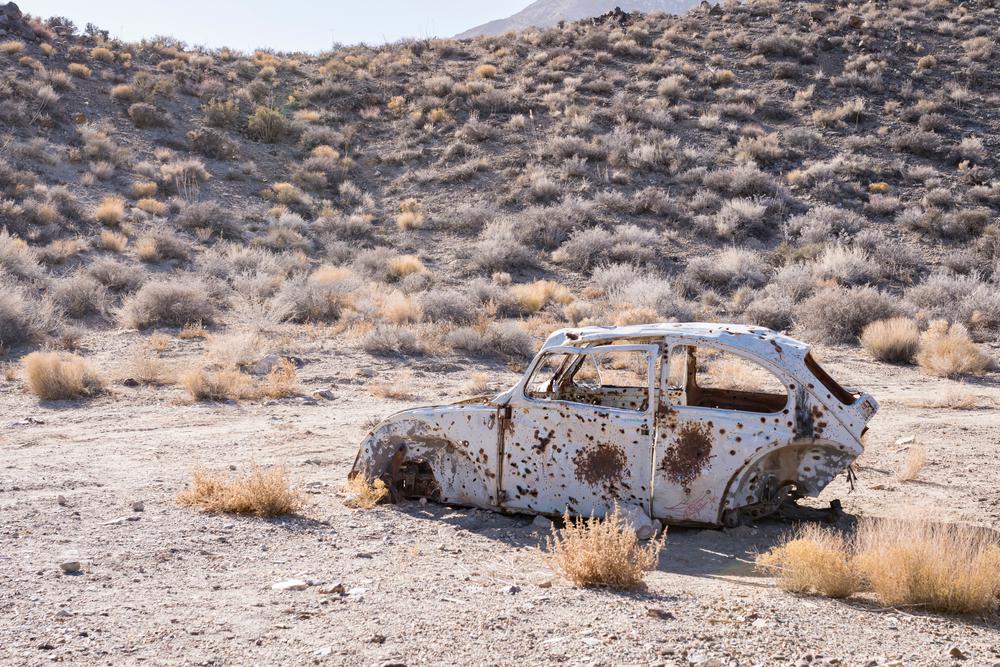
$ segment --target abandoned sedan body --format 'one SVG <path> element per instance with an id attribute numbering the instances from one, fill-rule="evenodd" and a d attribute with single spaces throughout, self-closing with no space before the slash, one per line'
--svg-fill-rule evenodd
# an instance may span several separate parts
<path id="1" fill-rule="evenodd" d="M 863 452 L 861 437 L 878 404 L 871 396 L 842 389 L 815 361 L 805 344 L 765 328 L 738 325 L 687 323 L 565 329 L 552 333 L 517 385 L 498 396 L 399 412 L 375 428 L 362 444 L 351 474 L 384 479 L 395 499 L 422 497 L 445 503 L 524 513 L 602 515 L 616 502 L 641 507 L 649 515 L 672 524 L 732 525 L 773 513 L 785 502 L 817 494 Z"/>

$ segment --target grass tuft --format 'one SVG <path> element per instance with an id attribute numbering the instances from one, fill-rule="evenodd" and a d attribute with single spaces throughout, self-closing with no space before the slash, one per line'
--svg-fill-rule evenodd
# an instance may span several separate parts
<path id="1" fill-rule="evenodd" d="M 44 400 L 61 400 L 90 396 L 102 392 L 105 383 L 83 358 L 68 353 L 48 352 L 33 352 L 23 359 L 24 378 L 31 393 Z"/>
<path id="2" fill-rule="evenodd" d="M 619 507 L 616 505 L 604 519 L 564 516 L 565 527 L 561 529 L 553 527 L 551 536 L 546 539 L 546 557 L 553 570 L 579 587 L 607 587 L 617 589 L 634 589 L 642 585 L 646 573 L 656 568 L 661 551 L 665 544 L 665 533 L 641 547 L 636 533 L 623 516 Z"/>
<path id="3" fill-rule="evenodd" d="M 291 486 L 285 468 L 277 468 L 266 470 L 254 463 L 248 474 L 232 477 L 195 471 L 189 488 L 179 493 L 177 499 L 181 505 L 193 507 L 209 513 L 228 513 L 257 516 L 263 518 L 293 514 L 302 508 L 303 500 L 300 490 Z"/>

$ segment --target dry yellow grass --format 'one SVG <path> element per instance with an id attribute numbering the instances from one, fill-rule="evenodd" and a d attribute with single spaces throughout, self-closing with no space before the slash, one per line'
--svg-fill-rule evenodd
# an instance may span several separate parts
<path id="1" fill-rule="evenodd" d="M 157 192 L 158 187 L 156 182 L 151 181 L 139 181 L 132 184 L 131 189 L 132 197 L 138 200 L 153 197 Z"/>
<path id="2" fill-rule="evenodd" d="M 114 61 L 114 53 L 109 49 L 105 47 L 94 47 L 90 52 L 91 58 L 103 62 L 110 63 Z"/>
<path id="3" fill-rule="evenodd" d="M 568 289 L 553 281 L 545 280 L 538 280 L 532 283 L 512 285 L 509 292 L 511 296 L 526 312 L 537 312 L 551 302 L 555 302 L 564 305 L 572 302 L 574 298 Z"/>
<path id="4" fill-rule="evenodd" d="M 184 325 L 177 335 L 178 338 L 183 340 L 200 339 L 207 337 L 207 332 L 201 322 L 194 323 L 189 323 Z"/>
<path id="5" fill-rule="evenodd" d="M 392 292 L 383 301 L 381 308 L 383 319 L 396 324 L 402 324 L 420 321 L 423 315 L 421 307 L 415 299 L 400 292 Z"/>
<path id="6" fill-rule="evenodd" d="M 157 216 L 161 216 L 167 212 L 168 208 L 167 204 L 150 197 L 145 197 L 138 200 L 136 204 L 136 207 L 145 212 Z"/>
<path id="7" fill-rule="evenodd" d="M 170 348 L 170 337 L 164 334 L 158 332 L 151 335 L 148 340 L 149 349 L 161 353 Z"/>
<path id="8" fill-rule="evenodd" d="M 444 122 L 450 119 L 448 112 L 443 108 L 438 107 L 432 109 L 427 112 L 425 118 L 427 122 L 427 126 L 433 126 Z"/>
<path id="9" fill-rule="evenodd" d="M 78 78 L 89 78 L 91 74 L 90 68 L 81 63 L 70 63 L 67 67 L 68 73 Z"/>
<path id="10" fill-rule="evenodd" d="M 256 387 L 254 393 L 255 398 L 263 397 L 270 398 L 282 398 L 299 394 L 299 387 L 296 368 L 294 363 L 288 359 L 282 358 L 277 361 L 266 376 Z"/>
<path id="11" fill-rule="evenodd" d="M 48 352 L 33 352 L 22 360 L 25 381 L 30 391 L 43 400 L 59 400 L 90 396 L 103 390 L 105 383 L 83 358 L 68 353 Z"/>
<path id="12" fill-rule="evenodd" d="M 398 228 L 403 231 L 422 227 L 424 222 L 424 217 L 419 208 L 419 204 L 416 199 L 411 198 L 402 201 L 399 206 L 401 211 L 397 216 L 396 220 Z"/>
<path id="13" fill-rule="evenodd" d="M 409 374 L 405 374 L 390 381 L 379 381 L 371 382 L 368 386 L 369 393 L 374 396 L 394 400 L 408 401 L 414 399 L 415 395 L 410 388 L 413 382 L 412 378 Z"/>
<path id="14" fill-rule="evenodd" d="M 0 53 L 7 55 L 14 55 L 22 51 L 25 47 L 25 43 L 18 40 L 8 40 L 0 43 Z"/>
<path id="15" fill-rule="evenodd" d="M 95 208 L 94 215 L 95 220 L 104 224 L 111 225 L 116 225 L 120 224 L 124 217 L 125 209 L 125 200 L 116 195 L 110 195 L 103 198 L 99 205 Z"/>
<path id="16" fill-rule="evenodd" d="M 475 68 L 475 76 L 479 78 L 488 79 L 494 78 L 497 74 L 498 70 L 496 66 L 489 64 L 481 64 Z"/>
<path id="17" fill-rule="evenodd" d="M 387 268 L 387 272 L 390 277 L 394 279 L 400 279 L 408 275 L 425 271 L 426 269 L 418 257 L 411 255 L 402 255 L 391 259 Z"/>
<path id="18" fill-rule="evenodd" d="M 483 372 L 475 372 L 470 377 L 468 381 L 464 384 L 462 388 L 464 392 L 475 395 L 482 395 L 487 393 L 490 388 L 490 374 Z"/>
<path id="19" fill-rule="evenodd" d="M 927 460 L 926 447 L 913 442 L 908 448 L 906 458 L 896 477 L 901 481 L 912 481 L 916 480 L 926 464 Z"/>
<path id="20" fill-rule="evenodd" d="M 2 375 L 5 380 L 11 382 L 17 380 L 17 367 L 13 364 L 6 364 L 2 366 Z"/>
<path id="21" fill-rule="evenodd" d="M 993 608 L 1000 590 L 1000 551 L 995 538 L 988 530 L 954 524 L 934 523 L 926 520 L 900 521 L 885 519 L 866 519 L 861 522 L 857 536 L 857 566 L 882 604 L 889 606 L 910 606 L 933 611 L 961 614 L 987 613 Z"/>
<path id="22" fill-rule="evenodd" d="M 344 488 L 347 497 L 344 502 L 346 506 L 358 509 L 371 509 L 384 500 L 389 495 L 388 488 L 380 478 L 369 483 L 363 475 L 359 474 L 349 479 Z"/>
<path id="23" fill-rule="evenodd" d="M 135 380 L 141 384 L 153 386 L 163 386 L 175 382 L 175 377 L 164 361 L 143 351 L 138 351 L 133 356 L 130 361 L 127 373 L 128 377 Z"/>
<path id="24" fill-rule="evenodd" d="M 635 532 L 623 517 L 619 508 L 616 504 L 611 512 L 603 519 L 564 516 L 565 527 L 561 529 L 553 527 L 552 533 L 546 540 L 545 557 L 554 571 L 578 586 L 591 587 L 599 586 L 620 589 L 633 589 L 642 585 L 645 574 L 655 568 L 665 543 L 666 532 L 642 547 Z"/>
<path id="25" fill-rule="evenodd" d="M 920 333 L 916 323 L 911 319 L 903 317 L 897 317 L 870 323 L 863 330 L 860 339 L 865 349 L 877 360 L 896 363 L 909 363 L 917 352 L 920 341 Z"/>
<path id="26" fill-rule="evenodd" d="M 199 471 L 193 472 L 191 486 L 178 494 L 177 499 L 180 504 L 193 507 L 209 513 L 227 513 L 271 517 L 293 514 L 303 507 L 303 498 L 300 490 L 290 484 L 286 470 L 282 467 L 266 470 L 254 464 L 248 474 L 234 477 L 210 474 Z"/>
<path id="27" fill-rule="evenodd" d="M 625 326 L 637 324 L 655 323 L 661 319 L 656 311 L 650 308 L 638 308 L 627 306 L 615 310 L 613 322 L 617 326 Z"/>
<path id="28" fill-rule="evenodd" d="M 123 252 L 127 246 L 128 242 L 128 237 L 121 233 L 110 230 L 102 230 L 100 234 L 98 246 L 102 249 L 117 253 Z"/>
<path id="29" fill-rule="evenodd" d="M 949 327 L 945 320 L 935 320 L 930 323 L 928 330 L 921 335 L 917 363 L 924 372 L 930 375 L 941 377 L 954 377 L 964 375 L 981 375 L 991 367 L 991 359 L 971 340 L 965 327 L 957 322 Z"/>
<path id="30" fill-rule="evenodd" d="M 834 598 L 846 598 L 858 591 L 863 583 L 853 565 L 851 541 L 839 532 L 813 524 L 807 524 L 798 530 L 783 543 L 758 556 L 756 562 L 759 569 L 776 577 L 780 588 L 797 593 L 816 594 Z"/>
<path id="31" fill-rule="evenodd" d="M 196 367 L 188 370 L 180 378 L 180 386 L 187 391 L 193 399 L 201 401 L 214 401 L 239 400 L 252 395 L 253 385 L 252 378 L 238 370 L 234 369 L 211 370 L 204 367 Z"/>

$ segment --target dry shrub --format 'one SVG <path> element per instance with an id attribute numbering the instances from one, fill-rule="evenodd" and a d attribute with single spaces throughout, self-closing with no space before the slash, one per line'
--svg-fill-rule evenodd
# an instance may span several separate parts
<path id="1" fill-rule="evenodd" d="M 928 330 L 921 335 L 919 351 L 916 358 L 919 366 L 927 374 L 942 377 L 954 377 L 962 375 L 981 375 L 992 367 L 991 360 L 970 338 L 967 330 L 964 325 L 957 323 L 950 325 L 944 320 L 935 320 L 930 323 Z"/>
<path id="2" fill-rule="evenodd" d="M 117 195 L 105 196 L 94 211 L 94 216 L 95 220 L 107 225 L 116 225 L 120 224 L 124 217 L 125 211 L 125 200 Z"/>
<path id="3" fill-rule="evenodd" d="M 928 610 L 962 614 L 988 613 L 994 606 L 996 597 L 1000 592 L 1000 549 L 993 534 L 984 529 L 954 524 L 935 523 L 927 520 L 901 521 L 886 519 L 866 519 L 861 522 L 857 536 L 857 566 L 882 604 L 889 606 L 913 606 Z"/>
<path id="4" fill-rule="evenodd" d="M 387 276 L 393 280 L 398 280 L 414 273 L 420 273 L 426 270 L 419 258 L 413 255 L 402 255 L 393 258 L 389 261 L 386 272 Z"/>
<path id="5" fill-rule="evenodd" d="M 662 319 L 654 309 L 645 307 L 633 307 L 625 305 L 616 309 L 614 313 L 614 324 L 617 326 L 625 326 L 641 324 L 655 323 Z"/>
<path id="6" fill-rule="evenodd" d="M 193 507 L 209 513 L 229 513 L 269 517 L 281 516 L 295 513 L 303 507 L 303 499 L 300 490 L 290 485 L 287 472 L 283 467 L 265 470 L 254 463 L 248 475 L 232 477 L 208 474 L 200 471 L 193 472 L 191 487 L 178 494 L 177 499 L 180 504 Z"/>
<path id="7" fill-rule="evenodd" d="M 370 482 L 362 475 L 358 474 L 349 479 L 344 488 L 347 497 L 344 502 L 346 506 L 357 509 L 371 509 L 389 496 L 388 486 L 380 478 Z"/>
<path id="8" fill-rule="evenodd" d="M 756 560 L 758 568 L 777 577 L 778 585 L 784 590 L 797 593 L 816 594 L 834 598 L 846 598 L 859 590 L 862 582 L 853 565 L 851 542 L 840 532 L 813 524 L 807 524 L 793 533 L 785 542 L 758 556 Z"/>
<path id="9" fill-rule="evenodd" d="M 91 74 L 90 68 L 81 63 L 70 63 L 67 67 L 67 71 L 72 75 L 79 78 L 89 78 Z"/>
<path id="10" fill-rule="evenodd" d="M 475 372 L 470 377 L 468 381 L 462 386 L 463 392 L 475 395 L 481 395 L 485 394 L 489 391 L 491 383 L 491 377 L 488 373 L 482 372 Z"/>
<path id="11" fill-rule="evenodd" d="M 528 312 L 536 312 L 552 301 L 564 305 L 574 300 L 569 290 L 556 282 L 545 280 L 538 280 L 532 283 L 515 285 L 510 288 L 510 294 L 513 300 Z"/>
<path id="12" fill-rule="evenodd" d="M 94 47 L 90 52 L 91 58 L 103 62 L 110 63 L 114 61 L 114 52 L 105 47 Z"/>
<path id="13" fill-rule="evenodd" d="M 863 330 L 860 339 L 865 349 L 877 360 L 895 363 L 906 363 L 912 360 L 918 349 L 920 341 L 920 333 L 915 321 L 905 317 L 897 317 L 869 323 Z"/>
<path id="14" fill-rule="evenodd" d="M 640 546 L 635 530 L 629 525 L 617 504 L 603 520 L 592 516 L 587 519 L 580 517 L 571 518 L 567 512 L 564 516 L 565 527 L 561 530 L 553 527 L 551 536 L 546 539 L 546 557 L 553 570 L 576 585 L 585 587 L 602 586 L 618 589 L 633 589 L 642 585 L 645 573 L 655 569 L 661 552 L 665 544 L 665 532 L 645 546 Z"/>
<path id="15" fill-rule="evenodd" d="M 132 297 L 125 302 L 120 313 L 120 319 L 125 326 L 141 329 L 157 324 L 181 326 L 193 322 L 211 322 L 215 311 L 208 289 L 201 281 L 174 277 L 169 280 L 158 280 L 147 283 Z"/>
<path id="16" fill-rule="evenodd" d="M 128 244 L 128 237 L 121 233 L 110 230 L 102 230 L 100 234 L 98 245 L 102 249 L 117 253 L 123 252 Z"/>
<path id="17" fill-rule="evenodd" d="M 142 199 L 151 198 L 156 195 L 158 187 L 156 182 L 150 181 L 141 181 L 133 183 L 131 187 L 131 193 L 134 199 Z"/>
<path id="18" fill-rule="evenodd" d="M 48 352 L 33 352 L 22 360 L 25 380 L 30 391 L 43 400 L 59 400 L 90 396 L 103 390 L 104 382 L 83 358 L 68 353 Z"/>
<path id="19" fill-rule="evenodd" d="M 420 211 L 420 206 L 416 199 L 411 198 L 405 200 L 400 203 L 400 211 L 396 219 L 398 227 L 402 232 L 411 229 L 420 228 L 424 222 L 424 216 Z"/>
<path id="20" fill-rule="evenodd" d="M 423 316 L 422 310 L 419 304 L 415 299 L 400 292 L 393 292 L 386 297 L 383 302 L 381 307 L 383 319 L 396 324 L 402 324 L 415 322 L 419 322 Z"/>
<path id="21" fill-rule="evenodd" d="M 897 474 L 897 478 L 901 481 L 912 481 L 916 480 L 927 462 L 926 447 L 914 443 L 908 447 L 906 459 L 902 467 Z"/>
<path id="22" fill-rule="evenodd" d="M 168 205 L 151 197 L 145 197 L 138 200 L 136 204 L 136 207 L 145 212 L 157 216 L 162 216 L 168 211 Z"/>
<path id="23" fill-rule="evenodd" d="M 255 393 L 257 397 L 276 398 L 282 398 L 296 395 L 299 391 L 296 366 L 291 360 L 282 357 L 273 366 L 269 372 L 257 387 Z"/>
<path id="24" fill-rule="evenodd" d="M 248 118 L 247 125 L 248 132 L 253 139 L 263 143 L 276 143 L 286 131 L 287 122 L 282 114 L 277 110 L 266 107 L 258 106 L 252 115 Z"/>
<path id="25" fill-rule="evenodd" d="M 184 340 L 203 339 L 207 337 L 207 332 L 202 322 L 198 321 L 199 322 L 190 322 L 184 325 L 178 333 L 177 338 Z"/>
<path id="26" fill-rule="evenodd" d="M 161 386 L 170 384 L 176 380 L 166 364 L 160 359 L 143 351 L 138 351 L 133 356 L 130 361 L 127 373 L 129 378 L 133 379 L 141 384 L 155 386 Z"/>
<path id="27" fill-rule="evenodd" d="M 188 370 L 180 377 L 180 385 L 190 394 L 193 399 L 201 401 L 216 401 L 237 400 L 251 397 L 255 394 L 253 379 L 246 374 L 236 369 L 211 370 L 205 367 L 197 367 Z"/>
<path id="28" fill-rule="evenodd" d="M 415 396 L 411 389 L 413 381 L 412 375 L 404 374 L 403 376 L 390 380 L 371 382 L 368 387 L 369 393 L 374 396 L 388 399 L 406 401 L 413 400 Z"/>
<path id="29" fill-rule="evenodd" d="M 23 41 L 15 40 L 9 40 L 0 43 L 0 53 L 7 55 L 14 55 L 20 52 L 25 48 L 25 44 Z"/>

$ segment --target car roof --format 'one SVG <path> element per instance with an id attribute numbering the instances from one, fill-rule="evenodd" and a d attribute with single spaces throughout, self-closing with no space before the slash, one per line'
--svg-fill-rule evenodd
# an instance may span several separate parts
<path id="1" fill-rule="evenodd" d="M 767 328 L 740 324 L 695 322 L 691 323 L 657 323 L 622 326 L 594 326 L 562 329 L 550 335 L 542 349 L 559 346 L 587 346 L 604 342 L 612 343 L 621 339 L 667 339 L 674 342 L 696 344 L 700 341 L 733 349 L 741 349 L 751 354 L 766 358 L 780 364 L 785 355 L 802 358 L 809 352 L 809 346 L 802 342 Z"/>

